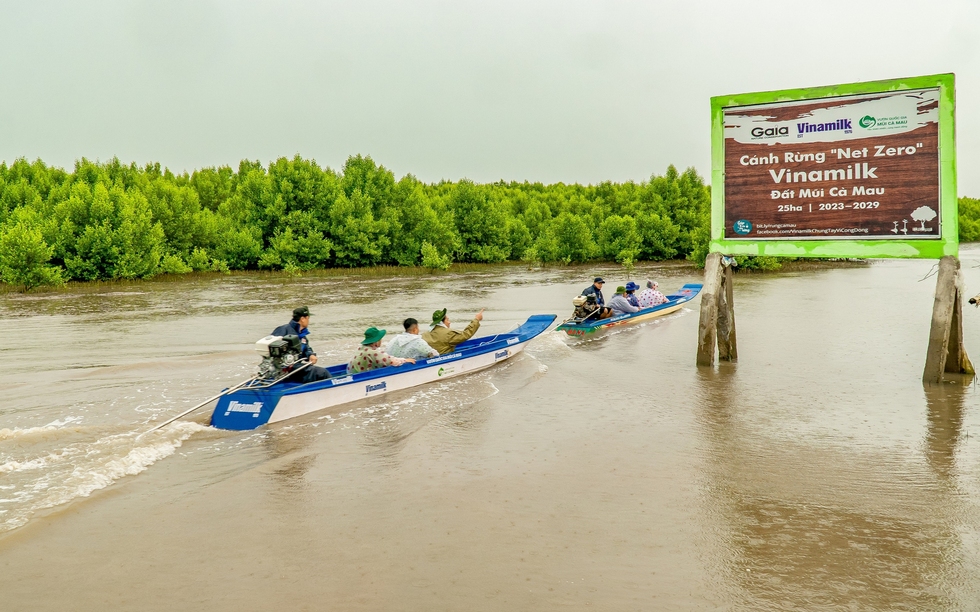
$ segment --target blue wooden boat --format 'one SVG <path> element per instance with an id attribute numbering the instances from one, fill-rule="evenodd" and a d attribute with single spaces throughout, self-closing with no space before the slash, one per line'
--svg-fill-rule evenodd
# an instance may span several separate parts
<path id="1" fill-rule="evenodd" d="M 332 379 L 311 383 L 279 382 L 269 385 L 257 380 L 220 397 L 211 418 L 213 427 L 232 430 L 247 430 L 339 405 L 481 370 L 511 358 L 523 350 L 525 344 L 549 328 L 556 318 L 552 313 L 532 316 L 511 332 L 471 339 L 458 345 L 454 352 L 396 367 L 388 367 L 351 375 L 347 374 L 346 363 L 327 367 Z"/>
<path id="2" fill-rule="evenodd" d="M 693 299 L 702 290 L 702 284 L 690 283 L 683 286 L 676 292 L 666 296 L 667 300 L 665 303 L 643 309 L 635 313 L 630 313 L 619 315 L 604 319 L 567 319 L 556 328 L 572 336 L 586 336 L 607 328 L 640 322 L 663 316 L 675 312 L 681 308 L 683 304 Z"/>

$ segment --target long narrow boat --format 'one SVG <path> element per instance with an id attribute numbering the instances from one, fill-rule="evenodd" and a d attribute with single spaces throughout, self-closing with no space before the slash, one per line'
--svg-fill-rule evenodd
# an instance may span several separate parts
<path id="1" fill-rule="evenodd" d="M 258 383 L 240 388 L 220 398 L 211 417 L 212 427 L 233 430 L 250 430 L 265 424 L 281 421 L 339 405 L 481 370 L 513 357 L 522 351 L 526 343 L 546 330 L 556 318 L 553 314 L 532 316 L 511 332 L 471 339 L 458 345 L 454 352 L 396 367 L 388 367 L 351 375 L 347 374 L 345 363 L 327 368 L 331 375 L 330 379 L 306 384 L 286 382 L 265 386 Z"/>
<path id="2" fill-rule="evenodd" d="M 681 308 L 683 304 L 694 298 L 702 288 L 702 284 L 690 283 L 683 286 L 676 292 L 666 296 L 667 301 L 659 305 L 643 309 L 635 313 L 630 313 L 619 315 L 604 319 L 567 319 L 556 328 L 572 336 L 585 336 L 607 328 L 639 322 L 659 317 L 675 312 Z"/>

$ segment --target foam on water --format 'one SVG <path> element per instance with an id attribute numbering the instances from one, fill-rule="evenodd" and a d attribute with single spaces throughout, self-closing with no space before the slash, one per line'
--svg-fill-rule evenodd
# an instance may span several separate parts
<path id="1" fill-rule="evenodd" d="M 458 377 L 399 393 L 396 397 L 404 393 L 411 394 L 400 399 L 386 397 L 381 401 L 343 412 L 335 417 L 327 416 L 322 418 L 331 420 L 350 419 L 360 422 L 357 427 L 381 421 L 394 422 L 401 413 L 415 413 L 421 416 L 445 413 L 462 405 L 473 404 L 495 395 L 498 391 L 489 380 L 489 372 L 481 372 L 473 375 Z M 503 368 L 494 368 L 498 371 Z"/>
<path id="2" fill-rule="evenodd" d="M 653 326 L 660 326 L 677 319 L 688 315 L 694 311 L 691 308 L 683 307 L 672 313 L 656 318 L 629 324 L 614 326 L 583 337 L 570 337 L 561 332 L 552 332 L 556 334 L 561 334 L 561 338 L 569 341 L 574 344 L 595 342 L 600 341 L 625 333 L 633 333 L 637 330 Z"/>
<path id="3" fill-rule="evenodd" d="M 211 429 L 197 423 L 182 421 L 142 438 L 137 438 L 139 432 L 129 430 L 115 433 L 105 429 L 98 439 L 75 442 L 36 457 L 17 460 L 11 459 L 0 465 L 0 472 L 4 477 L 3 496 L 0 500 L 0 532 L 11 530 L 24 524 L 39 511 L 58 506 L 89 495 L 112 484 L 123 477 L 138 474 L 156 462 L 171 455 L 193 434 Z M 30 435 L 59 429 L 65 423 L 53 423 L 45 426 L 19 430 L 21 434 Z"/>
<path id="4" fill-rule="evenodd" d="M 71 430 L 67 426 L 81 421 L 81 417 L 65 417 L 67 418 L 57 420 L 42 426 L 23 428 L 6 428 L 0 429 L 0 441 L 15 439 L 27 439 L 39 436 L 49 436 L 54 432 L 68 432 Z"/>
<path id="5" fill-rule="evenodd" d="M 551 330 L 540 335 L 534 341 L 527 344 L 524 350 L 524 353 L 533 357 L 563 357 L 571 354 L 572 350 L 564 339 L 568 336 L 564 332 L 555 330 Z"/>

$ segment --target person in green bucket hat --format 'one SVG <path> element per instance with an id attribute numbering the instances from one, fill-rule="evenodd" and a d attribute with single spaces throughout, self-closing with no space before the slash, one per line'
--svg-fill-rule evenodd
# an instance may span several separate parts
<path id="1" fill-rule="evenodd" d="M 615 295 L 609 300 L 609 306 L 612 310 L 614 316 L 636 312 L 640 309 L 630 303 L 626 296 L 627 288 L 624 286 L 618 286 Z"/>
<path id="2" fill-rule="evenodd" d="M 441 354 L 451 353 L 457 345 L 472 337 L 478 330 L 483 317 L 483 309 L 477 313 L 464 330 L 461 332 L 450 329 L 451 322 L 447 313 L 447 308 L 433 312 L 431 331 L 422 334 L 422 339 L 430 346 Z"/>
<path id="3" fill-rule="evenodd" d="M 390 366 L 398 366 L 408 363 L 414 364 L 415 360 L 410 358 L 406 359 L 392 356 L 381 349 L 381 342 L 386 333 L 386 330 L 380 330 L 375 327 L 370 327 L 364 333 L 364 338 L 353 359 L 348 363 L 347 370 L 348 374 L 354 374 Z"/>

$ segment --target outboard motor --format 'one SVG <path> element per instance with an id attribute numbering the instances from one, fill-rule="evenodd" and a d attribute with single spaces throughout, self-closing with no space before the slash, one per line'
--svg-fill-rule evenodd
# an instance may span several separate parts
<path id="1" fill-rule="evenodd" d="M 262 356 L 262 361 L 259 366 L 258 377 L 267 380 L 276 379 L 289 372 L 301 360 L 302 344 L 298 335 L 292 334 L 284 336 L 269 335 L 256 342 L 256 349 Z"/>

